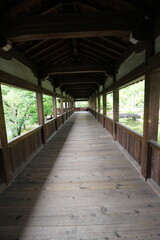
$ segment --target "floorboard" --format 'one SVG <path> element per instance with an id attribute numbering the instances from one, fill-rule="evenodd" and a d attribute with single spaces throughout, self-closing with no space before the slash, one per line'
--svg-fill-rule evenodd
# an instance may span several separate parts
<path id="1" fill-rule="evenodd" d="M 17 177 L 10 187 L 0 194 L 0 240 L 108 240 L 106 239 L 115 240 L 160 240 L 160 199 L 149 185 L 144 181 L 139 173 L 130 162 L 117 147 L 112 140 L 93 117 L 88 113 L 75 113 L 56 134 L 50 141 Z"/>

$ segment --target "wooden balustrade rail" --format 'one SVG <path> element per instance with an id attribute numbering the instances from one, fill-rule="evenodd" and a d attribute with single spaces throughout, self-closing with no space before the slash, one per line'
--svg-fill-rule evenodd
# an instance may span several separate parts
<path id="1" fill-rule="evenodd" d="M 9 152 L 9 160 L 10 158 L 13 173 L 15 174 L 17 171 L 29 158 L 34 153 L 42 146 L 42 134 L 41 130 L 42 128 L 41 126 L 37 128 L 13 140 L 8 144 Z"/>
<path id="2" fill-rule="evenodd" d="M 8 143 L 8 149 L 9 157 L 11 164 L 13 175 L 16 175 L 17 171 L 22 167 L 23 167 L 25 163 L 35 155 L 43 145 L 43 134 L 45 134 L 45 140 L 49 140 L 56 131 L 58 129 L 59 129 L 62 124 L 74 113 L 74 109 L 70 109 L 70 110 L 61 115 L 56 118 L 52 119 L 48 121 L 44 125 L 41 125 L 33 129 L 22 135 L 15 138 Z M 2 150 L 0 147 L 0 157 L 2 157 L 3 153 L 2 154 Z M 0 176 L 0 186 L 2 183 L 2 176 Z"/>
<path id="3" fill-rule="evenodd" d="M 150 167 L 150 173 L 149 175 L 159 187 L 160 185 L 160 144 L 153 140 L 151 140 L 149 141 L 150 151 L 150 159 L 149 157 L 150 163 L 149 162 Z"/>
<path id="4" fill-rule="evenodd" d="M 77 107 L 76 106 L 75 111 L 87 111 L 89 109 L 86 107 Z"/>
<path id="5" fill-rule="evenodd" d="M 46 139 L 48 139 L 55 133 L 57 128 L 56 125 L 56 119 L 55 118 L 46 122 L 44 128 L 45 126 L 45 132 L 44 130 L 45 134 Z"/>
<path id="6" fill-rule="evenodd" d="M 142 156 L 142 151 L 143 135 L 129 128 L 118 122 L 115 123 L 116 127 L 116 134 L 117 140 L 121 145 L 139 165 L 140 166 L 141 166 Z M 153 140 L 148 141 L 150 152 L 149 150 L 148 157 L 148 163 L 149 167 L 148 174 L 148 178 L 152 178 L 155 183 L 159 186 L 160 186 L 160 144 Z M 114 121 L 110 118 L 98 112 L 91 108 L 88 108 L 89 112 L 106 128 L 113 136 L 113 127 Z M 104 122 L 102 122 L 103 117 L 104 118 Z"/>
<path id="7" fill-rule="evenodd" d="M 41 130 L 42 128 L 41 124 L 40 126 L 38 126 L 35 128 L 29 131 L 28 132 L 21 135 L 9 141 L 8 146 L 9 147 L 11 147 L 25 139 L 37 132 Z"/>
<path id="8" fill-rule="evenodd" d="M 142 147 L 143 135 L 138 133 L 133 130 L 132 130 L 125 126 L 120 123 L 116 122 L 117 134 L 117 140 L 123 147 L 131 156 L 132 157 L 141 165 L 142 157 Z"/>
<path id="9" fill-rule="evenodd" d="M 104 116 L 104 128 L 106 128 L 113 136 L 113 119 L 110 118 L 106 116 Z"/>

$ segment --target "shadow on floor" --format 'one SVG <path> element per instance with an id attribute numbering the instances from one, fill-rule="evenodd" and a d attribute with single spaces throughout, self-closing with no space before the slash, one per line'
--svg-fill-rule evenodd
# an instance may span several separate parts
<path id="1" fill-rule="evenodd" d="M 36 222 L 40 223 L 40 219 L 33 219 L 33 214 L 41 208 L 41 209 L 45 208 L 46 191 L 49 190 L 50 186 L 54 188 L 54 182 L 57 182 L 58 177 L 54 169 L 61 153 L 61 152 L 74 125 L 75 120 L 77 116 L 75 113 L 71 117 L 60 129 L 49 142 L 37 155 L 26 167 L 17 177 L 10 187 L 4 190 L 0 195 L 0 240 L 14 240 L 29 239 L 31 240 L 30 236 L 25 236 L 25 228 L 32 227 L 31 224 Z M 50 199 L 51 207 L 54 200 L 54 194 L 51 188 L 51 195 L 46 197 Z M 37 239 L 36 236 L 32 239 Z"/>

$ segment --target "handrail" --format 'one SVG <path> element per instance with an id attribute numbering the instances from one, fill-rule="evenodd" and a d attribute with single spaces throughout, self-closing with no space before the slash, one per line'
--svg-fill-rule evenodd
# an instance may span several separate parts
<path id="1" fill-rule="evenodd" d="M 51 119 L 44 123 L 46 124 L 43 125 L 46 125 L 55 120 L 57 118 L 53 118 Z"/>
<path id="2" fill-rule="evenodd" d="M 99 115 L 104 116 L 103 113 L 98 112 Z"/>
<path id="3" fill-rule="evenodd" d="M 112 121 L 113 121 L 113 118 L 110 117 L 106 115 L 104 115 L 104 117 Z"/>
<path id="4" fill-rule="evenodd" d="M 153 148 L 159 151 L 160 151 L 160 143 L 159 143 L 154 140 L 149 140 L 149 145 Z"/>
<path id="5" fill-rule="evenodd" d="M 136 137 L 138 137 L 142 142 L 143 138 L 143 134 L 141 134 L 134 130 L 129 128 L 129 127 L 126 126 L 118 122 L 115 123 L 122 128 L 124 128 L 127 132 Z M 89 109 L 91 109 L 97 113 L 112 121 L 114 120 L 106 115 L 103 115 L 103 114 L 96 111 L 91 108 Z"/>
<path id="6" fill-rule="evenodd" d="M 40 131 L 38 130 L 42 129 L 42 125 L 39 126 L 21 135 L 16 137 L 10 141 L 8 143 L 8 147 L 10 147 L 25 139 L 30 136 L 34 133 Z"/>
<path id="7" fill-rule="evenodd" d="M 56 117 L 59 118 L 63 116 L 63 114 L 59 115 Z"/>
<path id="8" fill-rule="evenodd" d="M 125 129 L 127 132 L 136 137 L 138 137 L 142 142 L 143 138 L 143 134 L 141 134 L 134 130 L 129 128 L 130 127 L 125 126 L 122 124 L 118 122 L 116 122 L 116 125 L 120 126 L 120 127 Z"/>

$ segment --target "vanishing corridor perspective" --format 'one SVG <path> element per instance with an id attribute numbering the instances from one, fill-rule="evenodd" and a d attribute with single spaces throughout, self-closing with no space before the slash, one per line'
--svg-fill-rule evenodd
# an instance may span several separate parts
<path id="1" fill-rule="evenodd" d="M 104 240 L 108 239 L 113 240 L 118 239 L 122 240 L 126 239 L 151 240 L 160 239 L 160 199 L 149 185 L 131 163 L 124 155 L 113 141 L 111 137 L 89 113 L 85 112 L 77 112 L 67 121 L 48 143 L 17 177 L 10 187 L 0 194 L 0 240 L 7 240 Z"/>

